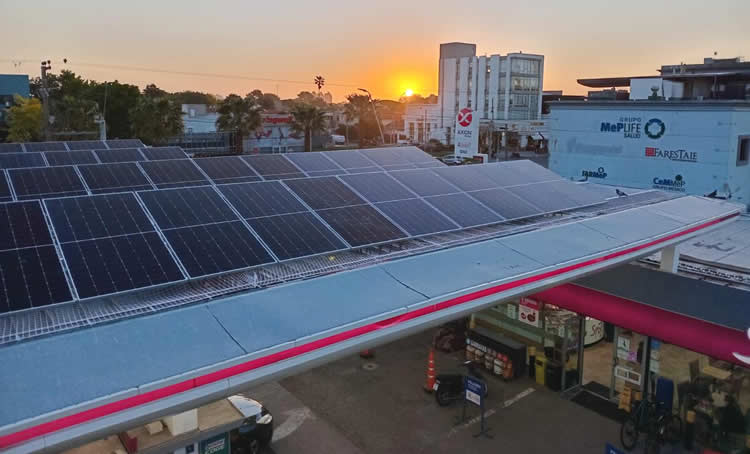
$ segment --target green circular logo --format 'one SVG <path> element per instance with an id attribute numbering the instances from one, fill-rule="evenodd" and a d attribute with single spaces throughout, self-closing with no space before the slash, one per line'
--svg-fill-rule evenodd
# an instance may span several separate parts
<path id="1" fill-rule="evenodd" d="M 654 118 L 649 120 L 646 124 L 644 130 L 647 136 L 652 139 L 657 139 L 663 136 L 665 132 L 665 125 L 663 121 Z"/>

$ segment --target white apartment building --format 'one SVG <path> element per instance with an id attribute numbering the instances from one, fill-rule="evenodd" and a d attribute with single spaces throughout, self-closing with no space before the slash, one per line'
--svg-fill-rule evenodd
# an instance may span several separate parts
<path id="1" fill-rule="evenodd" d="M 499 131 L 529 131 L 535 129 L 528 126 L 530 122 L 537 122 L 541 119 L 543 86 L 544 56 L 519 52 L 505 55 L 476 56 L 476 45 L 465 43 L 445 43 L 440 45 L 438 105 L 413 105 L 407 106 L 403 133 L 418 142 L 420 136 L 451 144 L 456 114 L 461 109 L 467 107 L 473 109 L 480 119 L 483 127 Z"/>

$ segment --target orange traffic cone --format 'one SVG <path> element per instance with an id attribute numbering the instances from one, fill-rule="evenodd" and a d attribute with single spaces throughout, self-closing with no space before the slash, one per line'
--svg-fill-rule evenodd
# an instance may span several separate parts
<path id="1" fill-rule="evenodd" d="M 434 354 L 434 350 L 430 349 L 429 353 L 427 371 L 427 378 L 424 387 L 425 392 L 431 393 L 433 392 L 433 388 L 435 384 L 435 373 Z"/>

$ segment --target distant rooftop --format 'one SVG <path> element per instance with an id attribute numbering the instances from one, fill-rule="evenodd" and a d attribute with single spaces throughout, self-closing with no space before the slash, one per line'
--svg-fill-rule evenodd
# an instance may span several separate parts
<path id="1" fill-rule="evenodd" d="M 6 96 L 19 95 L 25 97 L 29 97 L 30 93 L 29 88 L 29 79 L 28 75 L 18 75 L 0 74 L 0 96 Z"/>

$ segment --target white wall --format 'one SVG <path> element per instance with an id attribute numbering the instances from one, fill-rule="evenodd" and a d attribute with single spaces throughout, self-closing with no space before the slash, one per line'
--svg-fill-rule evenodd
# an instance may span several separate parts
<path id="1" fill-rule="evenodd" d="M 653 94 L 651 87 L 658 87 L 657 95 L 669 99 L 678 99 L 683 97 L 684 84 L 680 82 L 666 81 L 656 77 L 654 78 L 643 78 L 631 79 L 630 84 L 630 100 L 644 100 L 649 98 Z"/>

